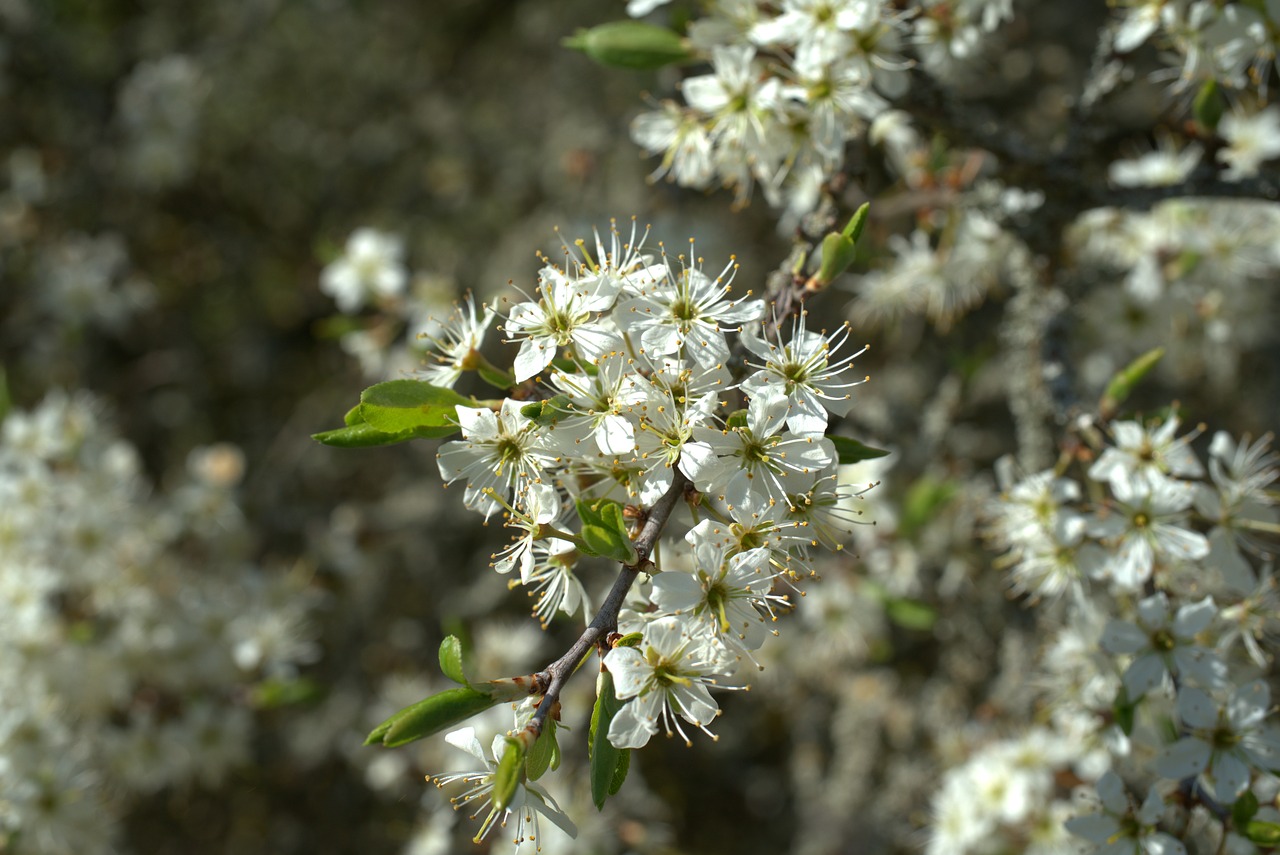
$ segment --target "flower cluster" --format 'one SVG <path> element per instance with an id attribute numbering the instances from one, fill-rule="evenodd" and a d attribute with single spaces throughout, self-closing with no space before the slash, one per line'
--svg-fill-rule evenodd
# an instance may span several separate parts
<path id="1" fill-rule="evenodd" d="M 1246 820 L 1214 830 L 1211 817 L 1222 817 L 1247 794 L 1262 804 L 1275 789 L 1280 762 L 1280 731 L 1270 719 L 1269 642 L 1278 628 L 1280 597 L 1271 574 L 1269 539 L 1278 519 L 1271 490 L 1280 468 L 1269 439 L 1237 439 L 1218 431 L 1209 443 L 1207 467 L 1192 445 L 1203 429 L 1180 435 L 1176 414 L 1145 421 L 1115 421 L 1102 431 L 1087 422 L 1077 426 L 1079 440 L 1091 451 L 1080 477 L 1063 467 L 1015 479 L 1004 470 L 1004 491 L 991 507 L 989 533 L 1002 550 L 1013 590 L 1057 603 L 1066 614 L 1044 665 L 1061 694 L 1050 699 L 1053 727 L 1076 738 L 1075 773 L 1085 781 L 1095 781 L 1102 810 L 1068 822 L 1069 831 L 1103 846 L 1098 851 L 1178 852 L 1192 837 L 1226 835 L 1243 847 L 1252 833 Z M 1182 820 L 1163 824 L 1170 793 L 1181 792 Z M 1126 782 L 1142 784 L 1145 802 L 1126 795 Z M 1080 761 L 1092 752 L 1095 760 L 1082 769 Z"/>
<path id="2" fill-rule="evenodd" d="M 821 185 L 843 167 L 846 144 L 865 135 L 873 122 L 889 110 L 889 102 L 908 90 L 912 45 L 925 68 L 941 77 L 979 50 L 984 37 L 1013 15 L 1011 0 L 970 0 L 958 3 L 929 0 L 907 4 L 867 0 L 757 2 L 752 0 L 706 2 L 704 15 L 689 24 L 688 40 L 697 57 L 711 63 L 711 72 L 686 78 L 680 87 L 684 102 L 666 101 L 656 110 L 641 114 L 632 125 L 632 139 L 649 153 L 663 156 L 655 176 L 666 176 L 685 187 L 732 187 L 742 204 L 758 184 L 769 203 L 797 216 L 815 207 Z M 659 3 L 631 3 L 627 10 L 634 16 L 646 15 Z"/>
<path id="3" fill-rule="evenodd" d="M 689 739 L 686 727 L 707 732 L 720 711 L 711 689 L 742 687 L 744 662 L 758 668 L 755 654 L 808 568 L 816 546 L 839 548 L 856 521 L 855 489 L 838 484 L 836 442 L 827 436 L 831 417 L 849 412 L 860 377 L 853 377 L 848 327 L 817 331 L 803 312 L 788 321 L 770 317 L 762 300 L 732 293 L 736 264 L 709 275 L 698 257 L 647 252 L 634 227 L 626 240 L 619 232 L 566 246 L 564 264 L 543 266 L 535 293 L 505 309 L 500 328 L 518 349 L 511 374 L 499 372 L 478 352 L 494 310 L 462 306 L 433 341 L 425 376 L 448 387 L 470 370 L 490 382 L 510 383 L 511 397 L 455 407 L 462 438 L 443 444 L 437 458 L 444 481 L 464 483 L 463 504 L 489 519 L 499 512 L 516 535 L 510 547 L 493 556 L 493 567 L 534 596 L 534 613 L 545 626 L 558 612 L 591 618 L 590 555 L 622 561 L 631 597 L 613 601 L 611 618 L 626 638 L 603 658 L 620 705 L 606 732 L 616 749 L 641 748 L 658 732 Z M 684 532 L 683 541 L 657 542 L 663 528 Z"/>
<path id="4" fill-rule="evenodd" d="M 115 436 L 94 398 L 53 392 L 33 411 L 10 411 L 0 424 L 0 613 L 0 765 L 0 849 L 17 840 L 21 853 L 112 852 L 118 821 L 130 799 L 182 781 L 217 785 L 233 768 L 248 761 L 254 720 L 244 695 L 253 682 L 268 678 L 287 679 L 316 653 L 306 626 L 311 604 L 303 579 L 270 576 L 242 562 L 243 522 L 234 492 L 243 470 L 243 458 L 233 446 L 214 446 L 192 452 L 185 482 L 167 495 L 151 496 L 135 448 Z"/>
<path id="5" fill-rule="evenodd" d="M 1271 335 L 1272 292 L 1265 284 L 1280 271 L 1280 252 L 1273 236 L 1280 223 L 1280 211 L 1272 204 L 1243 200 L 1209 199 L 1173 199 L 1144 212 L 1127 212 L 1111 208 L 1094 209 L 1080 218 L 1068 233 L 1081 276 L 1119 279 L 1119 287 L 1092 289 L 1082 301 L 1080 312 L 1093 335 L 1094 353 L 1081 363 L 1080 372 L 1090 385 L 1099 386 L 1127 361 L 1152 348 L 1163 347 L 1167 352 L 1158 369 L 1168 377 L 1208 376 L 1215 388 L 1231 389 L 1239 373 L 1242 355 L 1257 347 Z"/>

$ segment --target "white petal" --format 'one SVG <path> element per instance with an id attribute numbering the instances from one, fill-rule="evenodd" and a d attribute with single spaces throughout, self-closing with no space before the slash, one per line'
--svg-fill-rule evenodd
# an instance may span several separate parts
<path id="1" fill-rule="evenodd" d="M 548 339 L 530 337 L 523 341 L 513 365 L 517 382 L 522 382 L 535 376 L 550 363 L 556 351 L 555 345 Z"/>
<path id="2" fill-rule="evenodd" d="M 605 666 L 613 676 L 615 693 L 619 699 L 631 698 L 643 691 L 653 673 L 653 669 L 646 663 L 642 654 L 633 647 L 615 647 L 607 653 L 604 659 Z"/>
<path id="3" fill-rule="evenodd" d="M 617 455 L 625 454 L 635 449 L 636 445 L 633 426 L 627 418 L 621 415 L 612 414 L 605 417 L 595 431 L 596 442 L 601 451 L 606 454 Z"/>
<path id="4" fill-rule="evenodd" d="M 1180 780 L 1200 774 L 1207 767 L 1211 752 L 1210 746 L 1200 740 L 1188 737 L 1163 749 L 1157 756 L 1153 765 L 1156 772 L 1166 778 Z"/>
<path id="5" fill-rule="evenodd" d="M 712 698 L 704 685 L 694 683 L 690 685 L 674 684 L 668 688 L 674 698 L 676 707 L 682 717 L 695 724 L 704 726 L 712 721 L 719 712 L 718 706 Z"/>
<path id="6" fill-rule="evenodd" d="M 1166 672 L 1165 664 L 1156 653 L 1149 653 L 1135 659 L 1123 675 L 1123 682 L 1130 699 L 1136 700 L 1161 683 Z"/>
<path id="7" fill-rule="evenodd" d="M 1251 771 L 1245 763 L 1233 754 L 1219 753 L 1215 756 L 1210 776 L 1214 784 L 1215 795 L 1222 804 L 1232 804 L 1248 785 L 1251 777 Z"/>
<path id="8" fill-rule="evenodd" d="M 1110 620 L 1106 626 L 1100 640 L 1101 646 L 1110 653 L 1133 654 L 1150 646 L 1150 639 L 1147 633 L 1133 623 L 1117 620 Z"/>
<path id="9" fill-rule="evenodd" d="M 636 698 L 626 703 L 616 714 L 610 725 L 608 739 L 613 746 L 622 749 L 644 747 L 658 728 L 656 714 L 649 714 L 648 709 L 650 704 L 641 703 L 646 699 Z"/>
<path id="10" fill-rule="evenodd" d="M 1178 609 L 1172 626 L 1173 634 L 1180 638 L 1190 638 L 1207 628 L 1219 611 L 1211 596 L 1206 596 L 1203 600 L 1185 605 Z"/>
<path id="11" fill-rule="evenodd" d="M 476 736 L 474 727 L 468 726 L 447 734 L 445 740 L 450 744 L 473 755 L 483 763 L 487 765 L 488 761 Z"/>
<path id="12" fill-rule="evenodd" d="M 1228 719 L 1237 731 L 1247 730 L 1256 727 L 1266 717 L 1270 703 L 1270 693 L 1267 684 L 1259 679 L 1240 687 L 1233 694 L 1228 705 Z"/>
<path id="13" fill-rule="evenodd" d="M 1178 691 L 1177 706 L 1180 719 L 1187 726 L 1197 729 L 1212 729 L 1218 725 L 1220 707 L 1203 691 L 1194 687 L 1183 687 Z"/>
<path id="14" fill-rule="evenodd" d="M 1122 780 L 1114 771 L 1108 770 L 1096 783 L 1096 790 L 1103 807 L 1112 814 L 1121 815 L 1125 814 L 1129 808 L 1129 801 L 1126 790 Z"/>

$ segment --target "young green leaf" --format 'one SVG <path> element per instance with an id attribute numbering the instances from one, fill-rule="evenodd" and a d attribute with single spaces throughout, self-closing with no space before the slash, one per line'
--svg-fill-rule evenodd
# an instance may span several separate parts
<path id="1" fill-rule="evenodd" d="M 575 35 L 561 41 L 564 46 L 581 51 L 602 65 L 633 69 L 653 69 L 689 59 L 689 52 L 679 34 L 658 26 L 635 20 L 622 20 L 602 24 L 590 29 L 579 29 Z"/>
<path id="2" fill-rule="evenodd" d="M 1112 710 L 1116 723 L 1127 737 L 1132 734 L 1135 721 L 1137 704 L 1131 700 L 1125 688 L 1122 684 L 1113 703 Z"/>
<path id="3" fill-rule="evenodd" d="M 389 433 L 378 430 L 365 423 L 361 422 L 344 427 L 311 435 L 313 439 L 323 444 L 340 448 L 358 448 L 373 447 L 393 444 L 417 438 L 418 434 L 411 431 L 399 433 Z"/>
<path id="4" fill-rule="evenodd" d="M 617 792 L 626 776 L 629 765 L 630 749 L 618 749 L 610 743 L 607 736 L 611 722 L 623 704 L 616 697 L 612 675 L 603 669 L 597 679 L 597 697 L 591 717 L 588 735 L 588 746 L 590 762 L 590 781 L 592 797 L 597 809 L 601 811 L 608 796 Z"/>
<path id="5" fill-rule="evenodd" d="M 434 386 L 422 381 L 404 379 L 385 382 L 368 388 L 362 393 L 359 413 L 364 422 L 376 429 L 391 434 L 411 433 L 414 437 L 427 438 L 446 437 L 458 431 L 456 406 L 475 407 L 476 402 L 449 389 Z"/>
<path id="6" fill-rule="evenodd" d="M 1241 833 L 1250 841 L 1260 846 L 1267 847 L 1273 847 L 1280 846 L 1280 824 L 1252 819 L 1241 828 Z"/>
<path id="7" fill-rule="evenodd" d="M 433 695 L 399 711 L 383 722 L 369 734 L 364 744 L 369 745 L 380 743 L 387 747 L 397 747 L 444 730 L 469 718 L 497 704 L 499 700 L 487 694 L 468 687 L 458 687 Z"/>
<path id="8" fill-rule="evenodd" d="M 827 437 L 834 445 L 837 453 L 839 464 L 845 465 L 886 456 L 891 452 L 869 446 L 851 438 L 831 435 Z"/>
<path id="9" fill-rule="evenodd" d="M 558 746 L 556 738 L 556 730 L 557 726 L 555 720 L 548 718 L 544 724 L 541 734 L 527 753 L 525 763 L 525 773 L 530 782 L 539 779 L 553 764 L 558 765 Z"/>
<path id="10" fill-rule="evenodd" d="M 520 740 L 507 736 L 505 740 L 505 749 L 495 772 L 491 800 L 495 810 L 502 811 L 510 804 L 522 780 L 525 761 L 525 750 Z"/>
<path id="11" fill-rule="evenodd" d="M 885 613 L 891 622 L 905 629 L 920 631 L 928 631 L 932 629 L 937 620 L 937 611 L 924 602 L 907 598 L 897 597 L 889 597 L 884 602 Z"/>
<path id="12" fill-rule="evenodd" d="M 462 659 L 462 648 L 460 640 L 456 636 L 448 635 L 441 643 L 438 653 L 439 664 L 444 675 L 455 682 L 465 686 L 470 685 L 464 673 Z"/>
<path id="13" fill-rule="evenodd" d="M 255 709 L 264 710 L 313 703 L 323 698 L 325 693 L 325 686 L 320 682 L 304 677 L 287 678 L 278 677 L 266 679 L 253 686 L 248 700 Z"/>
<path id="14" fill-rule="evenodd" d="M 1138 357 L 1114 375 L 1110 381 L 1099 404 L 1099 410 L 1105 416 L 1110 417 L 1131 394 L 1138 384 L 1154 367 L 1164 354 L 1164 348 L 1158 346 Z"/>
<path id="15" fill-rule="evenodd" d="M 1250 790 L 1246 790 L 1233 805 L 1231 813 L 1233 823 L 1238 827 L 1242 827 L 1249 823 L 1257 813 L 1260 805 L 1256 795 Z"/>
<path id="16" fill-rule="evenodd" d="M 614 501 L 606 500 L 587 501 L 579 500 L 576 505 L 582 523 L 581 538 L 588 554 L 604 557 L 627 564 L 632 564 L 639 558 L 626 527 L 621 505 Z"/>

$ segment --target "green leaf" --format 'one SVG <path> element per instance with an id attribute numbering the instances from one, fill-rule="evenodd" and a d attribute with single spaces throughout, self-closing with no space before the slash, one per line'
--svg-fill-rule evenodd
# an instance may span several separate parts
<path id="1" fill-rule="evenodd" d="M 548 718 L 544 723 L 542 732 L 528 752 L 525 761 L 525 773 L 530 782 L 539 779 L 553 764 L 558 765 L 559 754 L 556 736 L 556 723 L 554 719 Z"/>
<path id="2" fill-rule="evenodd" d="M 1193 114 L 1197 122 L 1204 128 L 1211 132 L 1216 130 L 1225 111 L 1226 102 L 1216 80 L 1208 79 L 1203 84 L 1193 100 Z"/>
<path id="3" fill-rule="evenodd" d="M 611 500 L 578 500 L 577 509 L 583 525 L 580 536 L 587 554 L 604 557 L 630 565 L 636 562 L 638 556 L 628 532 L 621 504 Z"/>
<path id="4" fill-rule="evenodd" d="M 438 653 L 438 657 L 441 670 L 444 675 L 455 682 L 465 686 L 470 685 L 464 673 L 462 658 L 462 646 L 460 641 L 456 636 L 448 635 L 441 643 Z"/>
<path id="5" fill-rule="evenodd" d="M 842 231 L 842 235 L 848 238 L 855 243 L 859 240 L 869 214 L 869 203 L 863 203 L 855 212 L 846 226 Z"/>
<path id="6" fill-rule="evenodd" d="M 659 26 L 635 20 L 622 20 L 603 24 L 590 29 L 579 29 L 574 36 L 562 40 L 564 46 L 581 51 L 600 64 L 617 67 L 642 70 L 653 69 L 687 60 L 690 54 L 679 34 Z"/>
<path id="7" fill-rule="evenodd" d="M 399 711 L 383 722 L 369 734 L 364 744 L 369 745 L 380 743 L 387 747 L 397 747 L 444 730 L 490 708 L 500 702 L 497 698 L 468 687 L 458 687 L 433 695 Z"/>
<path id="8" fill-rule="evenodd" d="M 611 722 L 623 705 L 616 697 L 612 675 L 606 669 L 597 677 L 597 697 L 591 717 L 588 738 L 588 746 L 590 761 L 590 779 L 592 798 L 598 810 L 602 810 L 608 796 L 617 792 L 625 778 L 629 764 L 630 749 L 618 749 L 609 742 L 607 735 Z"/>
<path id="9" fill-rule="evenodd" d="M 325 693 L 324 685 L 310 678 L 301 677 L 292 679 L 278 678 L 271 678 L 262 681 L 252 687 L 250 695 L 250 703 L 256 709 L 263 710 L 312 703 L 322 699 Z"/>
<path id="10" fill-rule="evenodd" d="M 346 427 L 314 434 L 312 438 L 320 443 L 334 447 L 345 448 L 358 448 L 382 446 L 410 440 L 419 437 L 415 432 L 408 432 L 393 434 L 380 431 L 365 423 L 360 423 Z"/>
<path id="11" fill-rule="evenodd" d="M 525 753 L 522 742 L 507 735 L 503 754 L 494 773 L 493 788 L 491 798 L 494 810 L 503 811 L 511 802 L 521 782 L 525 758 Z"/>
<path id="12" fill-rule="evenodd" d="M 1112 711 L 1117 724 L 1127 737 L 1132 734 L 1135 721 L 1137 704 L 1131 700 L 1125 688 L 1122 684 L 1112 705 Z"/>
<path id="13" fill-rule="evenodd" d="M 515 384 L 514 375 L 497 368 L 486 361 L 479 364 L 476 370 L 481 379 L 486 383 L 498 389 L 509 389 Z"/>
<path id="14" fill-rule="evenodd" d="M 1237 828 L 1243 827 L 1251 821 L 1259 809 L 1259 803 L 1255 794 L 1250 790 L 1246 790 L 1232 806 L 1232 820 Z"/>
<path id="15" fill-rule="evenodd" d="M 957 488 L 953 481 L 939 481 L 926 476 L 914 482 L 908 490 L 903 502 L 902 515 L 899 524 L 899 532 L 909 539 L 921 530 L 954 496 Z"/>
<path id="16" fill-rule="evenodd" d="M 866 460 L 887 456 L 891 452 L 869 446 L 851 438 L 831 435 L 827 437 L 834 445 L 837 453 L 839 464 L 844 465 L 856 463 Z"/>
<path id="17" fill-rule="evenodd" d="M 857 254 L 855 242 L 843 234 L 837 233 L 830 233 L 824 237 L 821 247 L 821 261 L 819 270 L 814 279 L 821 285 L 827 285 L 844 272 L 853 264 Z"/>
<path id="18" fill-rule="evenodd" d="M 364 425 L 364 421 L 360 413 L 360 405 L 358 404 L 348 410 L 344 417 L 344 424 L 348 426 Z"/>
<path id="19" fill-rule="evenodd" d="M 563 416 L 571 412 L 571 400 L 568 395 L 560 394 L 544 401 L 536 401 L 525 405 L 520 409 L 521 414 L 540 425 L 547 426 L 553 425 Z"/>
<path id="20" fill-rule="evenodd" d="M 643 640 L 643 632 L 633 632 L 627 634 L 616 640 L 613 644 L 614 647 L 638 647 Z"/>
<path id="21" fill-rule="evenodd" d="M 1241 828 L 1241 833 L 1250 841 L 1260 846 L 1267 847 L 1273 847 L 1280 846 L 1280 824 L 1256 820 L 1251 820 Z"/>
<path id="22" fill-rule="evenodd" d="M 726 427 L 730 429 L 748 427 L 748 412 L 745 408 L 731 413 L 726 420 Z"/>
<path id="23" fill-rule="evenodd" d="M 1107 416 L 1115 413 L 1118 408 L 1130 395 L 1139 383 L 1154 367 L 1164 354 L 1164 347 L 1157 347 L 1143 354 L 1115 374 L 1109 382 L 1099 405 L 1100 411 Z"/>
<path id="24" fill-rule="evenodd" d="M 928 631 L 932 629 L 937 620 L 938 615 L 935 609 L 923 602 L 906 598 L 900 598 L 890 597 L 885 600 L 884 605 L 886 615 L 891 622 L 906 629 L 918 631 Z"/>
<path id="25" fill-rule="evenodd" d="M 392 435 L 411 433 L 414 437 L 427 438 L 447 437 L 458 431 L 456 406 L 475 407 L 476 402 L 453 391 L 421 381 L 403 379 L 384 382 L 368 388 L 361 394 L 360 415 L 364 422 L 376 429 Z"/>
<path id="26" fill-rule="evenodd" d="M 610 783 L 608 790 L 608 795 L 614 795 L 620 790 L 627 776 L 629 769 L 631 753 L 630 749 L 620 750 L 620 757 L 616 766 L 613 779 Z"/>

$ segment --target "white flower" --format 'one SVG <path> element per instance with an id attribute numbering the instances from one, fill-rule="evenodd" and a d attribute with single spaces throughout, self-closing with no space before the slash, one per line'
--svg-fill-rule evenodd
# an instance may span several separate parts
<path id="1" fill-rule="evenodd" d="M 544 817 L 570 837 L 576 837 L 576 827 L 551 796 L 538 784 L 525 780 L 521 781 L 506 808 L 500 811 L 491 802 L 497 768 L 506 744 L 505 737 L 500 734 L 495 736 L 491 747 L 492 759 L 485 754 L 471 726 L 446 734 L 445 741 L 470 754 L 482 764 L 481 770 L 435 776 L 431 780 L 439 788 L 458 782 L 466 783 L 468 790 L 449 800 L 456 810 L 477 803 L 473 818 L 486 813 L 474 840 L 477 844 L 485 838 L 496 825 L 505 827 L 513 816 L 516 821 L 514 844 L 518 853 L 526 841 L 532 842 L 540 849 L 539 817 Z"/>
<path id="2" fill-rule="evenodd" d="M 722 543 L 697 538 L 693 541 L 695 565 L 692 573 L 668 570 L 653 577 L 651 599 L 664 613 L 680 617 L 694 634 L 700 634 L 732 650 L 747 653 L 758 648 L 764 639 L 764 618 L 756 605 L 772 614 L 772 600 L 786 606 L 786 598 L 770 594 L 776 573 L 769 569 L 769 551 L 763 547 L 730 556 Z"/>
<path id="3" fill-rule="evenodd" d="M 764 122 L 766 114 L 778 107 L 781 83 L 776 77 L 761 73 L 755 61 L 755 50 L 751 46 L 737 45 L 730 47 L 715 47 L 712 52 L 713 73 L 688 78 L 683 81 L 681 91 L 690 107 L 712 118 L 711 137 L 716 147 L 758 155 L 764 153 L 761 148 L 767 136 Z"/>
<path id="4" fill-rule="evenodd" d="M 605 456 L 626 455 L 636 448 L 634 418 L 630 416 L 633 407 L 645 399 L 645 391 L 634 382 L 634 364 L 622 354 L 611 352 L 594 365 L 594 373 L 585 372 L 569 374 L 559 370 L 553 371 L 550 382 L 553 387 L 570 397 L 573 413 L 557 421 L 555 432 L 559 446 L 572 454 L 575 445 L 587 439 Z"/>
<path id="5" fill-rule="evenodd" d="M 532 550 L 536 542 L 543 537 L 543 527 L 554 522 L 561 513 L 562 505 L 559 494 L 551 484 L 530 484 L 527 490 L 523 504 L 524 510 L 513 513 L 506 526 L 524 531 L 510 547 L 492 556 L 494 569 L 501 574 L 508 574 L 514 567 L 519 567 L 519 575 L 523 583 L 531 571 L 533 564 Z"/>
<path id="6" fill-rule="evenodd" d="M 809 548 L 819 546 L 836 551 L 843 550 L 845 542 L 858 526 L 867 524 L 859 518 L 864 514 L 858 502 L 875 484 L 856 485 L 842 481 L 842 476 L 849 467 L 843 467 L 841 471 L 819 478 L 809 491 L 802 493 L 789 493 L 787 497 L 788 512 L 787 517 L 797 527 L 787 532 L 787 539 L 796 545 L 800 554 L 807 556 Z"/>
<path id="7" fill-rule="evenodd" d="M 630 131 L 633 141 L 650 154 L 662 154 L 662 160 L 651 176 L 654 180 L 666 176 L 683 187 L 706 188 L 715 176 L 713 149 L 709 133 L 697 114 L 683 109 L 672 102 L 664 102 L 661 109 L 642 113 L 633 120 Z"/>
<path id="8" fill-rule="evenodd" d="M 614 314 L 618 327 L 625 333 L 639 335 L 641 351 L 651 358 L 684 354 L 702 367 L 710 367 L 728 360 L 729 352 L 721 325 L 738 324 L 758 319 L 764 309 L 760 300 L 726 299 L 737 266 L 733 259 L 714 280 L 702 271 L 700 258 L 691 266 L 682 255 L 679 259 L 682 268 L 677 272 L 664 252 L 662 268 L 652 268 L 644 276 L 630 277 L 627 287 L 638 295 L 621 301 Z"/>
<path id="9" fill-rule="evenodd" d="M 447 484 L 464 477 L 468 482 L 464 498 L 466 507 L 489 516 L 509 501 L 519 505 L 525 501 L 524 492 L 529 485 L 541 483 L 543 474 L 556 460 L 547 448 L 546 439 L 538 430 L 537 425 L 520 412 L 523 402 L 505 398 L 499 413 L 483 408 L 457 407 L 458 421 L 465 440 L 444 443 L 437 456 L 440 473 Z"/>
<path id="10" fill-rule="evenodd" d="M 1188 444 L 1200 431 L 1174 438 L 1180 421 L 1171 415 L 1167 420 L 1149 429 L 1135 421 L 1118 421 L 1111 426 L 1115 445 L 1107 447 L 1089 469 L 1089 477 L 1095 480 L 1110 482 L 1114 490 L 1119 481 L 1142 478 L 1156 480 L 1169 477 L 1190 478 L 1201 477 L 1205 471 Z"/>
<path id="11" fill-rule="evenodd" d="M 1165 592 L 1158 592 L 1137 604 L 1137 623 L 1115 620 L 1110 621 L 1100 641 L 1102 647 L 1112 653 L 1131 654 L 1134 658 L 1123 675 L 1123 683 L 1131 701 L 1135 701 L 1162 683 L 1166 674 L 1175 674 L 1211 687 L 1222 686 L 1225 680 L 1226 666 L 1214 653 L 1198 645 L 1194 638 L 1216 618 L 1218 610 L 1211 596 L 1182 606 L 1172 615 Z"/>
<path id="12" fill-rule="evenodd" d="M 1109 770 L 1097 781 L 1096 788 L 1102 811 L 1072 818 L 1066 821 L 1066 828 L 1073 834 L 1099 845 L 1094 855 L 1185 855 L 1186 851 L 1182 843 L 1168 834 L 1155 830 L 1165 808 L 1163 800 L 1155 788 L 1151 788 L 1146 799 L 1140 808 L 1135 809 L 1119 776 Z"/>
<path id="13" fill-rule="evenodd" d="M 403 292 L 409 277 L 403 263 L 404 246 L 400 238 L 371 228 L 362 228 L 355 231 L 348 240 L 342 256 L 324 268 L 321 274 L 320 289 L 333 298 L 342 312 L 349 313 L 359 310 L 370 296 L 382 298 L 394 296 Z"/>
<path id="14" fill-rule="evenodd" d="M 1198 165 L 1203 154 L 1202 146 L 1191 144 L 1179 152 L 1169 137 L 1159 137 L 1157 149 L 1134 158 L 1117 160 L 1111 163 L 1108 169 L 1108 176 L 1111 182 L 1119 187 L 1170 186 L 1184 182 Z"/>
<path id="15" fill-rule="evenodd" d="M 531 551 L 533 559 L 527 569 L 522 568 L 521 584 L 529 588 L 529 595 L 535 599 L 533 614 L 545 630 L 554 615 L 559 611 L 571 616 L 581 610 L 585 619 L 590 617 L 591 606 L 583 585 L 574 572 L 579 555 L 571 542 L 554 538 L 534 544 Z"/>
<path id="16" fill-rule="evenodd" d="M 714 675 L 724 672 L 724 664 L 718 661 L 703 641 L 694 638 L 685 631 L 679 618 L 665 617 L 653 621 L 645 627 L 641 649 L 633 647 L 615 647 L 605 656 L 604 665 L 613 674 L 617 699 L 627 701 L 614 717 L 608 733 L 609 741 L 617 748 L 641 748 L 662 726 L 669 736 L 673 730 L 691 745 L 678 720 L 682 718 L 714 738 L 706 726 L 720 713 L 706 686 L 715 684 Z"/>
<path id="17" fill-rule="evenodd" d="M 1166 747 L 1155 760 L 1154 767 L 1157 773 L 1167 778 L 1182 779 L 1203 775 L 1210 784 L 1209 788 L 1219 802 L 1225 805 L 1232 804 L 1248 786 L 1253 768 L 1268 771 L 1280 769 L 1280 735 L 1270 728 L 1264 728 L 1264 720 L 1270 713 L 1270 692 L 1265 682 L 1259 680 L 1237 688 L 1227 703 L 1219 704 L 1203 691 L 1193 687 L 1184 687 L 1179 691 L 1177 705 L 1182 725 L 1192 733 Z"/>
<path id="18" fill-rule="evenodd" d="M 1255 176 L 1263 162 L 1280 156 L 1280 109 L 1272 107 L 1260 111 L 1252 116 L 1239 112 L 1231 112 L 1224 116 L 1218 126 L 1218 132 L 1229 144 L 1218 152 L 1218 158 L 1228 166 L 1222 175 L 1226 180 L 1235 181 Z"/>
<path id="19" fill-rule="evenodd" d="M 753 355 L 763 360 L 763 364 L 747 363 L 758 370 L 742 383 L 741 388 L 750 395 L 773 395 L 788 402 L 786 421 L 789 430 L 798 435 L 824 435 L 829 413 L 846 416 L 853 405 L 849 390 L 868 379 L 851 380 L 845 373 L 854 359 L 866 352 L 867 347 L 835 360 L 836 353 L 848 339 L 849 327 L 846 323 L 830 335 L 806 330 L 806 313 L 802 313 L 793 321 L 791 339 L 785 344 L 773 344 L 761 337 L 753 325 L 744 330 L 741 341 Z"/>
<path id="20" fill-rule="evenodd" d="M 1206 537 L 1181 526 L 1193 498 L 1193 485 L 1163 478 L 1159 480 L 1121 480 L 1111 485 L 1119 504 L 1108 515 L 1094 520 L 1089 531 L 1096 537 L 1117 539 L 1104 571 L 1117 585 L 1132 590 L 1138 589 L 1149 577 L 1157 560 L 1197 560 L 1208 556 L 1210 546 Z"/>
<path id="21" fill-rule="evenodd" d="M 547 265 L 539 274 L 539 300 L 519 303 L 512 308 L 503 328 L 521 346 L 514 363 L 514 373 L 518 383 L 536 375 L 552 362 L 559 348 L 572 346 L 577 359 L 593 362 L 621 346 L 621 340 L 609 321 L 598 314 L 609 310 L 616 298 L 621 284 L 616 278 L 607 276 L 578 277 L 575 272 L 568 273 Z"/>
<path id="22" fill-rule="evenodd" d="M 475 304 L 471 295 L 467 295 L 464 305 L 456 305 L 448 320 L 435 332 L 422 334 L 418 337 L 426 340 L 431 344 L 425 358 L 435 361 L 419 372 L 427 382 L 440 387 L 453 388 L 463 372 L 477 367 L 475 363 L 486 333 L 495 316 L 495 310 L 486 306 L 478 319 Z"/>
<path id="23" fill-rule="evenodd" d="M 721 431 L 710 428 L 695 428 L 695 441 L 684 446 L 680 467 L 700 491 L 718 494 L 731 505 L 744 504 L 756 499 L 777 503 L 786 502 L 788 493 L 806 493 L 827 467 L 836 463 L 834 445 L 827 438 L 799 437 L 781 430 L 787 414 L 786 399 L 756 397 L 748 404 L 747 425 Z"/>
<path id="24" fill-rule="evenodd" d="M 1131 5 L 1128 12 L 1114 34 L 1114 48 L 1121 53 L 1127 53 L 1135 49 L 1148 39 L 1156 30 L 1160 23 L 1162 9 L 1165 5 L 1165 0 L 1140 0 Z"/>

